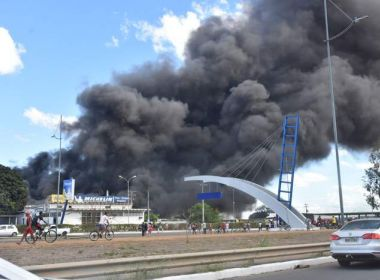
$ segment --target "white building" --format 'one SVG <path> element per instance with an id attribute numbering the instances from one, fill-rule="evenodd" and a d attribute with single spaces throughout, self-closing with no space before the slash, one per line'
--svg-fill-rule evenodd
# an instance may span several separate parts
<path id="1" fill-rule="evenodd" d="M 90 224 L 94 224 L 98 223 L 101 216 L 105 211 L 110 218 L 112 224 L 141 224 L 144 220 L 144 214 L 148 209 L 138 209 L 132 208 L 133 204 L 128 202 L 128 197 L 118 196 L 106 196 L 84 195 L 76 195 L 72 201 L 68 201 L 63 221 L 63 224 L 77 225 Z M 27 205 L 24 209 L 37 213 L 42 210 L 45 216 L 50 218 L 47 219 L 50 224 L 56 223 L 57 211 L 58 208 L 58 223 L 62 222 L 61 221 L 65 203 L 65 198 L 63 195 L 59 195 L 57 200 L 57 195 L 50 195 L 46 200 L 44 204 L 38 205 Z M 26 219 L 23 216 L 19 221 L 19 223 L 24 224 Z"/>

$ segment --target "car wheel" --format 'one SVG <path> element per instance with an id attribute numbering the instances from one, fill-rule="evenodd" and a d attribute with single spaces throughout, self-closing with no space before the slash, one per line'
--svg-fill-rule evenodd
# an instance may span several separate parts
<path id="1" fill-rule="evenodd" d="M 14 237 L 18 236 L 17 235 L 16 231 L 15 233 L 14 231 L 11 236 Z"/>
<path id="2" fill-rule="evenodd" d="M 338 260 L 339 265 L 343 267 L 349 267 L 351 262 L 347 260 L 345 260 L 341 259 L 343 260 Z"/>

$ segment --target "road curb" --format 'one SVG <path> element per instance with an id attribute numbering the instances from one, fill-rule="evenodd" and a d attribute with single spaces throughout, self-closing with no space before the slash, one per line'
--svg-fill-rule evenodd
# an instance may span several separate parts
<path id="1" fill-rule="evenodd" d="M 279 271 L 284 270 L 296 269 L 298 267 L 308 266 L 312 266 L 335 262 L 334 258 L 330 257 L 323 257 L 311 259 L 297 260 L 275 263 L 266 264 L 253 266 L 245 268 L 235 268 L 212 272 L 203 273 L 186 275 L 172 276 L 160 278 L 155 278 L 160 280 L 215 280 L 231 278 L 236 277 L 241 277 L 266 273 Z"/>

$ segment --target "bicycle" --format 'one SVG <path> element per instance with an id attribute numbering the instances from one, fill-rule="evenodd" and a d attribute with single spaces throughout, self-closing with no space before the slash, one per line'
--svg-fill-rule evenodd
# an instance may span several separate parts
<path id="1" fill-rule="evenodd" d="M 43 240 L 43 239 L 48 243 L 52 243 L 57 240 L 57 238 L 58 236 L 56 231 L 51 229 L 50 228 L 49 226 L 45 226 L 42 231 L 42 232 L 38 229 L 35 231 L 34 238 L 29 234 L 27 235 L 25 239 L 27 243 L 32 244 L 34 244 L 38 239 Z"/>
<path id="2" fill-rule="evenodd" d="M 100 238 L 102 238 L 102 234 L 99 229 L 100 227 L 100 225 L 96 225 L 97 230 L 90 232 L 89 237 L 90 240 L 92 241 L 96 241 Z M 105 230 L 103 233 L 104 237 L 109 241 L 113 239 L 114 235 L 114 232 L 110 226 L 111 225 L 107 225 Z"/>
<path id="3" fill-rule="evenodd" d="M 282 232 L 282 230 L 289 231 L 291 230 L 291 227 L 287 224 L 281 224 L 283 225 L 279 225 L 279 228 Z"/>

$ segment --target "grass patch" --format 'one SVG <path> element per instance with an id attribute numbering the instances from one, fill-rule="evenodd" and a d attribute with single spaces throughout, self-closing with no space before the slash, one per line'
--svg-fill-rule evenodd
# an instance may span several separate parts
<path id="1" fill-rule="evenodd" d="M 266 238 L 261 239 L 259 240 L 257 245 L 259 246 L 257 247 L 266 247 L 270 246 L 270 243 L 268 239 Z"/>
<path id="2" fill-rule="evenodd" d="M 117 255 L 117 253 L 112 251 L 113 252 L 105 252 L 104 255 L 105 256 L 111 257 Z"/>

